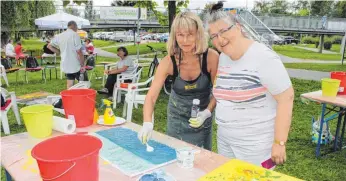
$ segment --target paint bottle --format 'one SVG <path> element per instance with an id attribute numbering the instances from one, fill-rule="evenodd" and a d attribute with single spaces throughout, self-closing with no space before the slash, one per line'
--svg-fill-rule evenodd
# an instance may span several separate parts
<path id="1" fill-rule="evenodd" d="M 191 118 L 197 118 L 197 115 L 199 111 L 200 107 L 200 100 L 198 99 L 193 99 L 193 103 L 191 111 Z"/>
<path id="2" fill-rule="evenodd" d="M 115 124 L 116 119 L 112 109 L 111 106 L 111 104 L 112 102 L 106 99 L 101 100 L 103 101 L 103 105 L 107 106 L 106 107 L 104 114 L 104 124 L 106 125 L 110 125 Z"/>

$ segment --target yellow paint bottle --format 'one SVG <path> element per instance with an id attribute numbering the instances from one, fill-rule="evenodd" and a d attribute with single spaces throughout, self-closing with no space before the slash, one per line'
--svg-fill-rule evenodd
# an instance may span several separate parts
<path id="1" fill-rule="evenodd" d="M 116 119 L 112 109 L 111 106 L 111 104 L 112 102 L 106 99 L 101 100 L 103 101 L 103 103 L 106 107 L 104 114 L 104 124 L 107 125 L 111 125 L 115 124 Z"/>

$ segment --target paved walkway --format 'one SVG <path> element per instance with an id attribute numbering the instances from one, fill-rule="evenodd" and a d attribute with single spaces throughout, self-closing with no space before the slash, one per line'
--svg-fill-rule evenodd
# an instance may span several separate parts
<path id="1" fill-rule="evenodd" d="M 307 60 L 295 58 L 293 58 L 283 55 L 279 54 L 280 57 L 283 63 L 313 63 L 330 64 L 340 64 L 341 62 L 341 60 L 336 61 L 332 60 Z"/>
<path id="2" fill-rule="evenodd" d="M 315 71 L 299 69 L 287 69 L 288 73 L 291 78 L 296 78 L 306 80 L 312 80 L 319 81 L 323 78 L 327 78 L 331 75 L 327 72 Z M 284 63 L 340 63 L 340 61 L 322 61 L 324 60 L 318 61 L 310 61 L 292 58 L 286 56 L 280 55 L 281 59 Z M 108 52 L 103 50 L 99 48 L 95 48 L 99 56 L 101 56 L 113 58 L 118 58 L 118 56 L 114 53 Z M 150 61 L 154 58 L 145 58 L 141 56 L 152 55 L 156 54 L 154 53 L 150 53 L 148 54 L 144 54 L 140 55 L 141 59 L 140 57 L 141 62 L 144 61 Z M 138 56 L 136 55 L 130 55 L 130 56 L 135 58 Z"/>
<path id="3" fill-rule="evenodd" d="M 298 46 L 294 46 L 298 48 L 307 50 L 315 52 L 319 52 L 319 49 L 315 48 L 304 47 Z M 322 50 L 322 53 L 325 54 L 339 54 L 336 52 L 326 50 Z"/>
<path id="4" fill-rule="evenodd" d="M 306 80 L 312 80 L 319 81 L 323 78 L 328 78 L 330 77 L 330 73 L 328 72 L 315 71 L 299 69 L 291 69 L 287 68 L 287 71 L 290 77 L 293 78 L 301 79 Z"/>

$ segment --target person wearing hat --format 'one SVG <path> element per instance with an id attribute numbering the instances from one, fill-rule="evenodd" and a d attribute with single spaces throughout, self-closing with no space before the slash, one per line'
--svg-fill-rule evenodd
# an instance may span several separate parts
<path id="1" fill-rule="evenodd" d="M 43 51 L 42 58 L 44 62 L 44 58 L 48 58 L 51 57 L 56 58 L 56 54 L 47 47 L 50 42 L 49 38 L 48 40 L 47 38 L 46 43 L 43 47 Z M 52 64 L 49 62 L 47 62 L 47 64 Z"/>

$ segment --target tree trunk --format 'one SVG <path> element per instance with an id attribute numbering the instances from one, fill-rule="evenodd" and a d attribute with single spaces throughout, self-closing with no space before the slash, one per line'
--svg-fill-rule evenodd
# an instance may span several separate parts
<path id="1" fill-rule="evenodd" d="M 168 5 L 169 21 L 169 32 L 171 31 L 171 27 L 176 13 L 176 1 L 168 1 Z"/>

